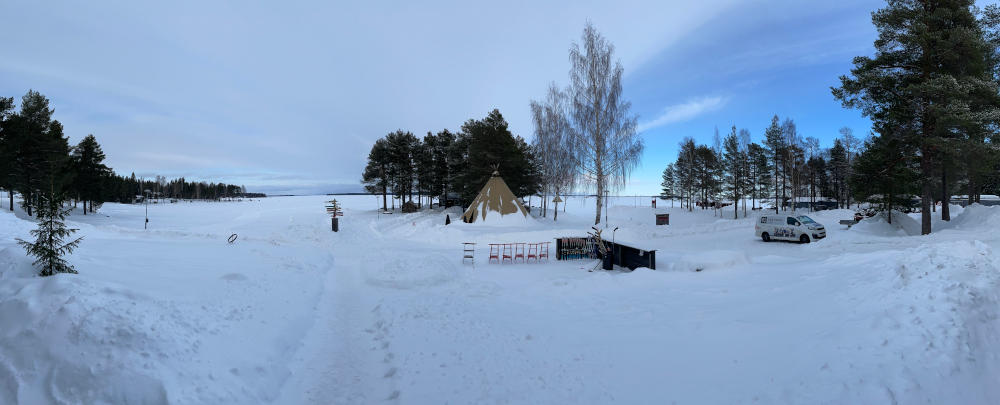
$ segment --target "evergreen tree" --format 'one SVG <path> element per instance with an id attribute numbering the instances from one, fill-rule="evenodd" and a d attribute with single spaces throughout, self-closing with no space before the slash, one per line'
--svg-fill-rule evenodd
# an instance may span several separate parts
<path id="1" fill-rule="evenodd" d="M 37 258 L 33 265 L 40 267 L 40 276 L 49 276 L 60 273 L 77 273 L 73 266 L 69 265 L 62 257 L 77 248 L 83 238 L 78 238 L 69 242 L 63 242 L 66 238 L 71 236 L 77 229 L 67 229 L 63 221 L 71 208 L 62 208 L 66 197 L 65 193 L 57 193 L 53 187 L 46 193 L 41 193 L 37 195 L 36 213 L 38 221 L 38 228 L 29 232 L 37 239 L 33 243 L 19 239 L 17 241 L 27 252 L 31 256 Z"/>
<path id="2" fill-rule="evenodd" d="M 102 181 L 110 169 L 102 163 L 106 157 L 93 134 L 87 136 L 74 148 L 72 153 L 75 175 L 73 187 L 83 201 L 85 216 L 88 209 L 86 202 L 90 201 L 90 211 L 94 212 L 93 202 L 103 203 Z"/>
<path id="3" fill-rule="evenodd" d="M 508 128 L 508 124 L 498 110 L 494 110 L 481 120 L 469 120 L 462 127 L 462 137 L 466 139 L 461 144 L 468 149 L 463 153 L 467 162 L 457 180 L 459 190 L 461 190 L 463 200 L 472 201 L 492 175 L 494 165 L 499 165 L 499 171 L 505 182 L 515 195 L 521 197 L 535 190 L 533 182 L 537 180 L 526 142 L 522 138 L 513 136 Z"/>
<path id="4" fill-rule="evenodd" d="M 771 175 L 772 169 L 771 160 L 766 149 L 759 144 L 755 143 L 751 143 L 748 147 L 748 157 L 750 169 L 750 181 L 752 190 L 752 205 L 755 206 L 758 199 L 762 201 L 770 195 L 768 191 L 771 185 Z"/>
<path id="5" fill-rule="evenodd" d="M 830 173 L 831 190 L 838 204 L 838 208 L 843 208 L 846 198 L 848 175 L 848 169 L 846 149 L 840 139 L 835 139 L 833 147 L 829 150 L 830 156 L 829 167 Z"/>
<path id="6" fill-rule="evenodd" d="M 682 202 L 686 201 L 689 212 L 693 209 L 692 201 L 696 183 L 696 165 L 697 161 L 696 156 L 697 147 L 692 137 L 685 137 L 683 141 L 680 141 L 675 173 L 678 179 L 678 184 L 681 194 Z"/>
<path id="7" fill-rule="evenodd" d="M 15 167 L 17 154 L 16 149 L 15 136 L 12 119 L 15 115 L 13 97 L 0 97 L 0 189 L 6 190 L 10 200 L 9 207 L 13 212 L 13 191 L 15 187 L 15 175 L 16 171 Z"/>
<path id="8" fill-rule="evenodd" d="M 780 121 L 777 115 L 772 118 L 770 126 L 765 129 L 765 137 L 764 146 L 771 161 L 769 163 L 774 171 L 773 177 L 774 183 L 775 212 L 777 215 L 780 205 L 778 201 L 779 195 L 779 168 L 782 167 L 780 159 L 785 149 L 783 132 L 779 123 Z M 780 183 L 784 183 L 784 179 L 781 179 Z"/>
<path id="9" fill-rule="evenodd" d="M 662 176 L 663 180 L 661 184 L 662 190 L 662 195 L 666 197 L 671 199 L 672 205 L 673 207 L 673 203 L 675 192 L 676 194 L 675 187 L 676 182 L 675 175 L 675 164 L 670 162 L 664 170 Z"/>
<path id="10" fill-rule="evenodd" d="M 919 160 L 920 176 L 918 180 L 922 199 L 922 234 L 931 234 L 931 207 L 935 168 L 943 171 L 941 151 L 950 148 L 953 139 L 964 137 L 967 127 L 986 120 L 996 120 L 996 103 L 977 104 L 982 97 L 997 97 L 997 84 L 989 74 L 990 43 L 984 38 L 983 25 L 976 17 L 974 0 L 895 0 L 873 14 L 872 20 L 879 34 L 874 57 L 862 56 L 854 58 L 851 77 L 841 76 L 841 87 L 832 89 L 834 95 L 845 107 L 860 109 L 863 115 L 870 118 L 876 131 L 885 142 L 903 142 L 907 145 L 898 149 L 911 151 Z"/>
<path id="11" fill-rule="evenodd" d="M 433 160 L 434 164 L 433 168 L 434 194 L 439 196 L 439 206 L 444 199 L 443 206 L 447 206 L 448 194 L 451 190 L 452 168 L 454 163 L 451 158 L 451 151 L 456 139 L 455 135 L 446 129 L 444 129 L 435 136 L 435 141 L 432 150 Z"/>
<path id="12" fill-rule="evenodd" d="M 731 133 L 726 136 L 723 141 L 723 158 L 722 165 L 724 173 L 724 182 L 726 186 L 728 195 L 732 199 L 734 206 L 734 219 L 737 219 L 737 205 L 739 200 L 743 198 L 743 185 L 744 178 L 743 174 L 744 162 L 743 152 L 740 147 L 736 126 L 734 125 Z"/>
<path id="13" fill-rule="evenodd" d="M 74 175 L 71 170 L 68 139 L 63 136 L 62 125 L 57 121 L 52 121 L 47 127 L 46 133 L 34 134 L 37 138 L 35 143 L 38 147 L 33 155 L 35 172 L 31 175 L 37 186 L 27 206 L 34 207 L 38 223 L 38 228 L 30 232 L 37 240 L 30 242 L 18 239 L 18 243 L 25 248 L 28 254 L 37 258 L 33 264 L 41 268 L 40 275 L 47 276 L 59 273 L 76 273 L 74 269 L 63 260 L 62 256 L 69 253 L 78 246 L 82 237 L 64 244 L 64 239 L 73 233 L 76 229 L 67 229 L 63 221 L 69 210 L 62 208 L 67 196 L 66 190 L 71 183 Z"/>
<path id="14" fill-rule="evenodd" d="M 865 143 L 862 151 L 857 157 L 854 167 L 854 173 L 850 180 L 855 199 L 869 203 L 871 207 L 877 211 L 890 213 L 894 210 L 901 210 L 910 206 L 911 198 L 920 188 L 919 178 L 920 173 L 912 157 L 912 147 L 900 139 L 887 136 L 877 136 Z M 891 215 L 887 216 L 891 223 Z"/>
<path id="15" fill-rule="evenodd" d="M 376 141 L 369 153 L 367 163 L 363 173 L 361 182 L 367 192 L 374 195 L 381 193 L 383 197 L 383 210 L 387 210 L 387 193 L 389 181 L 388 175 L 389 171 L 389 154 L 386 140 L 383 138 Z"/>

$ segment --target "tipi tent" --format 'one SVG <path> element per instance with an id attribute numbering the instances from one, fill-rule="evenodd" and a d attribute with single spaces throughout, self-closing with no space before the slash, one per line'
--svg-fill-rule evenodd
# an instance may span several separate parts
<path id="1" fill-rule="evenodd" d="M 465 222 L 470 223 L 474 222 L 478 219 L 487 220 L 487 213 L 491 213 L 491 218 L 519 213 L 526 218 L 529 214 L 520 201 L 511 191 L 499 175 L 498 171 L 494 171 L 492 176 L 477 197 L 472 203 L 467 211 L 463 214 L 462 219 Z"/>

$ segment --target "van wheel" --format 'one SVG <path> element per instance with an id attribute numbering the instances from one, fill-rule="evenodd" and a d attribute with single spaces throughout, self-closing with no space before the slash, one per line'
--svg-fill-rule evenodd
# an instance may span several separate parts
<path id="1" fill-rule="evenodd" d="M 801 235 L 800 239 L 800 243 L 806 244 L 810 243 L 809 237 L 806 235 Z"/>
<path id="2" fill-rule="evenodd" d="M 768 234 L 769 233 L 764 232 L 761 236 L 763 241 L 766 242 L 770 242 L 771 239 L 770 238 Z"/>

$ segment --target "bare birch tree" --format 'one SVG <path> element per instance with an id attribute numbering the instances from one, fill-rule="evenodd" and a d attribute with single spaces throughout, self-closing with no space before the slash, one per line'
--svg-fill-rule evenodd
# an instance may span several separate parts
<path id="1" fill-rule="evenodd" d="M 569 55 L 571 66 L 570 107 L 571 133 L 574 138 L 575 152 L 572 156 L 583 179 L 594 187 L 597 197 L 595 224 L 600 223 L 600 215 L 604 202 L 601 198 L 610 190 L 622 190 L 632 171 L 640 165 L 644 146 L 641 136 L 637 131 L 637 115 L 630 115 L 631 103 L 622 99 L 622 84 L 623 68 L 619 60 L 613 60 L 614 46 L 595 29 L 591 22 L 587 21 L 581 37 L 582 44 L 573 43 Z"/>
<path id="2" fill-rule="evenodd" d="M 559 89 L 554 82 L 549 85 L 546 101 L 539 103 L 531 100 L 532 121 L 535 127 L 535 134 L 534 145 L 540 165 L 542 178 L 543 202 L 547 205 L 549 195 L 567 195 L 576 185 L 578 176 L 573 157 L 575 150 L 574 138 L 570 136 L 570 129 L 566 111 L 567 103 L 567 93 Z M 558 203 L 555 204 L 553 220 L 557 220 Z"/>

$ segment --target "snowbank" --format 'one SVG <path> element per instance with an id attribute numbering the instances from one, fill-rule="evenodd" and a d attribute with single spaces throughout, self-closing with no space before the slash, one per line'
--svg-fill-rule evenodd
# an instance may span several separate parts
<path id="1" fill-rule="evenodd" d="M 725 250 L 716 250 L 688 254 L 684 255 L 673 265 L 672 269 L 680 271 L 692 271 L 715 270 L 745 265 L 755 263 L 745 251 Z"/>
<path id="2" fill-rule="evenodd" d="M 885 380 L 883 389 L 895 401 L 902 403 L 926 402 L 931 403 L 990 403 L 984 387 L 995 384 L 996 360 L 994 349 L 1000 346 L 1000 327 L 994 321 L 1000 313 L 1000 263 L 989 246 L 979 241 L 958 241 L 919 246 L 898 252 L 862 255 L 868 260 L 862 264 L 871 274 L 866 280 L 860 280 L 848 299 L 858 300 L 857 315 L 868 328 L 868 339 L 877 350 L 867 349 L 863 354 L 869 357 L 867 367 L 854 367 L 851 374 L 855 379 L 867 381 L 884 378 L 886 372 L 895 373 L 896 378 Z"/>
<path id="3" fill-rule="evenodd" d="M 960 214 L 959 214 L 950 221 L 941 223 L 940 229 L 951 229 L 971 231 L 987 231 L 1000 229 L 1000 206 L 984 206 L 980 204 L 971 204 Z"/>
<path id="4" fill-rule="evenodd" d="M 901 212 L 896 211 L 892 211 L 891 225 L 888 220 L 889 217 L 887 213 L 882 213 L 874 217 L 865 219 L 850 228 L 849 231 L 858 234 L 864 234 L 885 237 L 910 236 L 916 236 L 921 235 L 921 225 L 913 218 Z"/>

